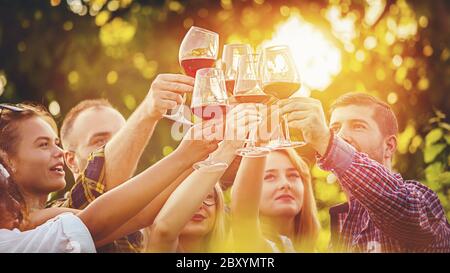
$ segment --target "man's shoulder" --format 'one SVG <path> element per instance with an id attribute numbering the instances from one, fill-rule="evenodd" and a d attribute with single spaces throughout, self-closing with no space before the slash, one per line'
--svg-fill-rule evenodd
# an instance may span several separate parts
<path id="1" fill-rule="evenodd" d="M 405 185 L 408 189 L 418 191 L 423 194 L 426 195 L 431 196 L 435 196 L 437 197 L 436 193 L 433 190 L 423 183 L 419 181 L 413 180 L 405 180 Z"/>
<path id="2" fill-rule="evenodd" d="M 430 188 L 426 185 L 421 182 L 414 180 L 405 180 L 405 184 L 413 198 L 416 198 L 425 203 L 432 213 L 439 217 L 445 217 L 445 212 L 438 196 L 436 192 L 435 192 Z"/>

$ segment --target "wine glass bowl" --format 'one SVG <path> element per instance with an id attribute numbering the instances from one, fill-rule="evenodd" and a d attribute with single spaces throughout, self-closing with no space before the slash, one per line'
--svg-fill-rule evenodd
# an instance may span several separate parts
<path id="1" fill-rule="evenodd" d="M 218 54 L 219 35 L 212 31 L 194 26 L 192 26 L 182 40 L 179 51 L 179 61 L 184 73 L 189 76 L 194 77 L 199 69 L 214 67 Z M 182 103 L 174 114 L 164 115 L 166 118 L 186 124 L 193 125 L 191 121 L 186 119 L 183 114 L 183 105 Z M 185 102 L 186 96 L 184 93 L 183 98 L 183 103 Z"/>
<path id="2" fill-rule="evenodd" d="M 264 48 L 263 51 L 260 69 L 261 69 L 261 80 L 264 92 L 279 99 L 286 99 L 293 95 L 301 86 L 300 79 L 292 54 L 288 46 L 282 45 L 278 45 Z M 298 147 L 305 145 L 305 143 L 300 141 L 291 141 L 290 138 L 288 123 L 286 116 L 281 116 L 282 124 L 280 121 L 280 133 L 277 140 L 269 145 L 272 149 L 282 149 Z M 283 124 L 284 126 L 284 135 L 283 132 Z"/>
<path id="3" fill-rule="evenodd" d="M 237 78 L 234 90 L 234 99 L 239 103 L 253 103 L 259 111 L 261 104 L 269 100 L 271 98 L 266 94 L 265 94 L 260 86 L 259 79 L 259 75 L 258 71 L 260 62 L 259 58 L 259 54 L 246 54 L 239 57 L 239 62 Z M 271 150 L 266 147 L 257 147 L 256 143 L 258 125 L 256 128 L 250 128 L 249 137 L 246 146 L 237 150 L 236 153 L 241 156 L 246 157 L 261 157 L 267 155 Z"/>
<path id="4" fill-rule="evenodd" d="M 214 120 L 218 119 L 218 123 L 225 122 L 226 113 L 228 109 L 228 98 L 226 90 L 224 75 L 222 70 L 215 68 L 204 68 L 197 70 L 196 74 L 193 94 L 192 96 L 191 107 L 193 114 L 205 121 L 214 119 Z M 193 165 L 194 169 L 209 172 L 214 172 L 223 170 L 228 168 L 228 164 L 223 162 L 217 162 L 208 157 L 208 159 L 200 162 L 198 162 Z"/>
<path id="5" fill-rule="evenodd" d="M 233 95 L 233 92 L 238 72 L 239 58 L 244 55 L 252 53 L 252 47 L 248 44 L 225 44 L 223 49 L 222 60 L 222 68 L 224 72 L 225 76 L 227 91 L 230 96 Z"/>

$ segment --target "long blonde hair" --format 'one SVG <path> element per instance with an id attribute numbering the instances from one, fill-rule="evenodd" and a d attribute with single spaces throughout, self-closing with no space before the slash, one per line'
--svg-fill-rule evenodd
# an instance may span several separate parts
<path id="1" fill-rule="evenodd" d="M 225 210 L 224 197 L 223 193 L 219 184 L 217 183 L 214 188 L 216 194 L 215 211 L 215 218 L 212 230 L 205 236 L 204 240 L 205 244 L 204 246 L 206 252 L 221 252 L 225 249 L 225 245 L 226 240 L 227 230 L 225 218 Z M 149 252 L 150 246 L 149 240 L 150 238 L 150 226 L 142 230 L 143 234 L 143 243 L 142 252 Z"/>
<path id="2" fill-rule="evenodd" d="M 214 188 L 216 195 L 215 219 L 212 231 L 207 235 L 206 242 L 206 252 L 223 252 L 226 247 L 224 244 L 226 244 L 227 229 L 225 219 L 225 210 L 224 195 L 218 182 Z"/>
<path id="3" fill-rule="evenodd" d="M 308 166 L 302 158 L 297 153 L 294 148 L 276 151 L 286 154 L 291 162 L 300 174 L 304 189 L 303 196 L 303 202 L 301 210 L 298 215 L 295 216 L 295 237 L 291 238 L 296 249 L 296 250 L 304 252 L 310 252 L 314 251 L 314 247 L 318 237 L 320 229 L 320 221 L 319 223 L 317 208 L 312 185 L 310 171 Z"/>

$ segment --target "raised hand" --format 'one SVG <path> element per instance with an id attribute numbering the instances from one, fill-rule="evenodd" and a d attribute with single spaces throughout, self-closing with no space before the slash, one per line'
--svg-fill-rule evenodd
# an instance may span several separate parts
<path id="1" fill-rule="evenodd" d="M 220 140 L 214 139 L 211 134 L 212 134 L 213 130 L 211 129 L 215 124 L 211 121 L 196 124 L 188 130 L 186 134 L 179 145 L 176 149 L 175 152 L 184 154 L 187 160 L 192 161 L 192 163 L 202 160 L 206 159 L 208 155 L 217 149 Z"/>
<path id="2" fill-rule="evenodd" d="M 159 74 L 153 82 L 145 100 L 147 104 L 148 113 L 149 117 L 157 119 L 161 119 L 166 112 L 170 109 L 174 109 L 177 105 L 183 102 L 182 95 L 185 93 L 189 93 L 193 91 L 194 82 L 194 78 L 187 76 L 179 74 Z"/>
<path id="3" fill-rule="evenodd" d="M 320 101 L 312 98 L 302 97 L 297 97 L 280 101 L 280 115 L 288 114 L 287 115 L 289 125 L 293 128 L 301 130 L 305 141 L 311 144 L 314 149 L 320 154 L 323 155 L 327 148 L 329 142 L 330 134 L 326 121 L 322 105 Z"/>

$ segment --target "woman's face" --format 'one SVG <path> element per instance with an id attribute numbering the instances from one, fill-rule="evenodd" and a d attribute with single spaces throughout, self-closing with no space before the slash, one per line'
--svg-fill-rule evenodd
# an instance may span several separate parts
<path id="1" fill-rule="evenodd" d="M 63 189 L 66 183 L 65 178 L 63 155 L 63 151 L 59 146 L 59 139 L 50 125 L 40 117 L 32 117 L 21 122 L 18 127 L 19 140 L 16 154 L 10 156 L 14 170 L 12 175 L 15 182 L 26 192 L 34 194 L 46 194 Z"/>
<path id="2" fill-rule="evenodd" d="M 186 236 L 205 236 L 212 231 L 214 226 L 216 215 L 216 204 L 218 199 L 216 194 L 213 189 L 208 195 L 198 210 L 193 216 L 190 221 L 186 224 L 181 233 L 181 235 Z"/>
<path id="3" fill-rule="evenodd" d="M 267 217 L 277 217 L 281 216 L 290 217 L 294 217 L 302 210 L 304 188 L 300 174 L 285 153 L 279 152 L 271 152 L 268 156 L 265 171 L 261 197 L 260 206 L 260 214 Z"/>

